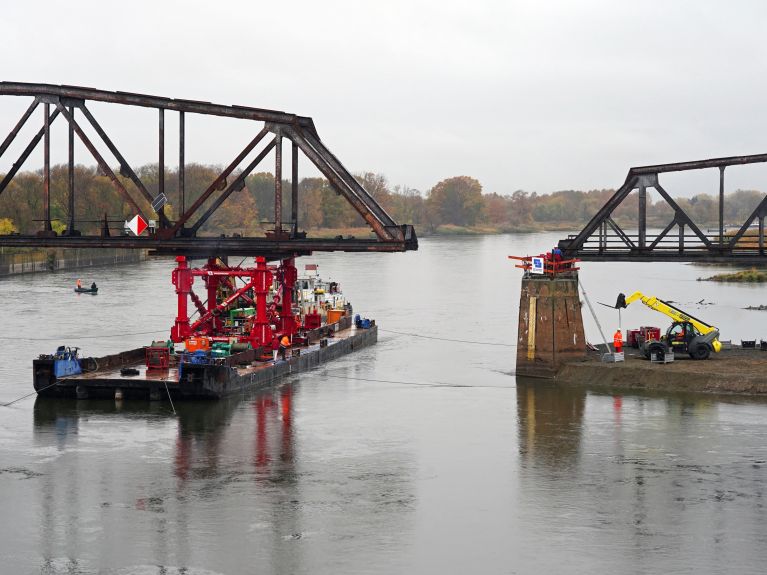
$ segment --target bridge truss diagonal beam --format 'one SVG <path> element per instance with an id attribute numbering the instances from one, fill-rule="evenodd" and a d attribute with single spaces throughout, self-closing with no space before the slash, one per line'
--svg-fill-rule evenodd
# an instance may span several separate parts
<path id="1" fill-rule="evenodd" d="M 0 183 L 0 195 L 3 192 L 30 155 L 44 137 L 46 130 L 44 125 L 33 137 L 27 146 L 22 152 L 16 162 L 14 162 L 11 168 Z M 58 109 L 55 109 L 50 115 L 48 119 L 48 126 L 49 128 L 60 113 Z"/>
<path id="2" fill-rule="evenodd" d="M 215 211 L 229 196 L 232 192 L 241 190 L 245 185 L 245 179 L 276 146 L 276 137 L 259 153 L 256 157 L 221 194 L 212 204 L 208 209 L 191 227 L 192 232 L 196 233 L 199 229 Z"/>
<path id="3" fill-rule="evenodd" d="M 15 139 L 18 134 L 39 104 L 39 99 L 35 98 L 18 122 L 0 145 L 0 158 Z"/>

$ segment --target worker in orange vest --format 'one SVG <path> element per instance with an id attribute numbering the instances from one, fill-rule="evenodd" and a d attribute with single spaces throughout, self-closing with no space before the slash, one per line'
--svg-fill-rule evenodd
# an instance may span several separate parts
<path id="1" fill-rule="evenodd" d="M 79 290 L 80 289 L 82 288 L 82 284 L 81 279 L 77 279 L 76 282 L 76 286 Z"/>
<path id="2" fill-rule="evenodd" d="M 287 349 L 291 346 L 290 340 L 287 335 L 284 335 L 280 341 L 279 349 L 282 359 L 285 360 L 286 356 Z"/>
<path id="3" fill-rule="evenodd" d="M 623 340 L 621 330 L 617 329 L 614 335 L 614 349 L 615 353 L 621 353 L 622 351 Z"/>

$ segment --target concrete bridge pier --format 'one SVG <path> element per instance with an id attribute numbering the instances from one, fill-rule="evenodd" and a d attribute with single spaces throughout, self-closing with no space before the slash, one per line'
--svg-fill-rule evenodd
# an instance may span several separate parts
<path id="1" fill-rule="evenodd" d="M 526 273 L 522 280 L 520 300 L 518 328 L 516 374 L 520 376 L 554 378 L 559 367 L 566 361 L 586 357 L 586 345 L 578 289 L 578 278 L 577 271 L 550 276 Z"/>

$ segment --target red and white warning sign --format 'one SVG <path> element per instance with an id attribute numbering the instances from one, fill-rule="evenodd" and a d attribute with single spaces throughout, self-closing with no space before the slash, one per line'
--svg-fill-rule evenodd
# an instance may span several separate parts
<path id="1" fill-rule="evenodd" d="M 124 226 L 131 231 L 134 235 L 139 236 L 145 231 L 148 226 L 147 222 L 140 215 L 136 215 L 130 222 L 126 221 Z"/>

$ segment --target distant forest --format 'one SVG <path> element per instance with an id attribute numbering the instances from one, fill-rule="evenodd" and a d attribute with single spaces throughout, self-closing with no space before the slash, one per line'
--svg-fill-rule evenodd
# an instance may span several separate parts
<path id="1" fill-rule="evenodd" d="M 519 190 L 509 194 L 485 193 L 479 181 L 469 176 L 452 177 L 441 181 L 423 193 L 405 186 L 392 186 L 384 175 L 368 172 L 355 177 L 398 223 L 413 223 L 420 234 L 443 233 L 470 233 L 549 230 L 574 230 L 588 221 L 615 191 L 610 189 L 583 191 L 567 190 L 544 194 Z M 248 175 L 243 189 L 231 195 L 201 229 L 201 235 L 235 234 L 252 235 L 273 227 L 274 209 L 274 176 L 265 172 Z M 299 181 L 299 229 L 322 233 L 365 227 L 365 223 L 343 197 L 336 193 L 324 178 L 304 178 Z M 75 176 L 76 201 L 75 210 L 78 227 L 83 232 L 96 233 L 105 215 L 111 220 L 130 219 L 133 215 L 107 177 L 90 167 L 77 166 Z M 0 197 L 0 233 L 32 233 L 41 228 L 43 171 L 19 173 Z M 66 166 L 60 165 L 51 169 L 51 210 L 56 232 L 65 229 L 68 218 L 68 179 Z M 690 198 L 677 198 L 678 202 L 699 226 L 714 226 L 718 221 L 718 199 L 712 195 L 700 194 Z M 743 222 L 764 196 L 760 191 L 739 190 L 726 195 L 725 222 Z M 218 175 L 220 167 L 192 164 L 187 166 L 185 175 L 186 205 L 190 205 Z M 648 225 L 665 228 L 673 212 L 661 199 L 647 207 Z M 178 176 L 172 169 L 166 169 L 165 191 L 171 203 L 167 208 L 171 220 L 178 216 Z M 636 222 L 637 201 L 635 192 L 612 215 L 621 226 Z M 158 190 L 158 168 L 156 164 L 142 167 L 137 173 L 152 195 Z M 290 182 L 283 183 L 283 219 L 288 219 L 291 212 Z M 138 202 L 139 196 L 130 180 L 117 175 Z M 147 214 L 153 214 L 151 207 L 142 200 L 140 204 Z M 209 202 L 218 196 L 214 193 Z"/>

